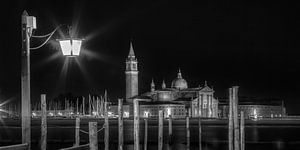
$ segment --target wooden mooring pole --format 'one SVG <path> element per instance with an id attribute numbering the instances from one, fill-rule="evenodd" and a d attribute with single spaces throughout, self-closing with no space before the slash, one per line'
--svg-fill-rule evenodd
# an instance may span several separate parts
<path id="1" fill-rule="evenodd" d="M 47 111 L 46 98 L 46 94 L 41 94 L 41 113 L 42 111 L 41 120 L 41 150 L 46 150 L 47 146 Z"/>
<path id="2" fill-rule="evenodd" d="M 158 128 L 159 126 L 158 133 L 158 150 L 162 150 L 163 148 L 163 110 L 159 110 L 159 124 Z"/>
<path id="3" fill-rule="evenodd" d="M 139 105 L 138 100 L 135 100 L 134 98 L 133 102 L 134 108 L 133 112 L 134 110 L 134 150 L 140 150 L 139 147 Z"/>
<path id="4" fill-rule="evenodd" d="M 190 122 L 189 124 L 190 110 L 192 110 L 188 108 L 187 110 L 186 117 L 186 150 L 190 150 Z"/>
<path id="5" fill-rule="evenodd" d="M 107 105 L 107 101 L 105 101 L 104 104 L 104 110 L 105 116 L 104 114 L 105 120 L 105 125 L 104 123 L 105 128 L 104 139 L 105 146 L 105 150 L 109 150 L 109 123 L 108 114 Z"/>
<path id="6" fill-rule="evenodd" d="M 173 138 L 172 135 L 172 114 L 169 115 L 168 126 L 168 131 L 169 135 L 168 138 L 169 136 L 169 141 L 168 142 L 170 146 L 172 143 Z"/>
<path id="7" fill-rule="evenodd" d="M 232 88 L 229 88 L 229 114 L 228 121 L 229 119 L 228 128 L 228 142 L 229 150 L 233 150 L 233 110 L 232 106 L 233 108 L 232 93 Z"/>
<path id="8" fill-rule="evenodd" d="M 78 117 L 76 117 L 76 121 L 75 134 L 75 146 L 79 146 L 80 144 L 80 132 L 79 134 L 80 130 L 80 118 Z"/>
<path id="9" fill-rule="evenodd" d="M 235 150 L 240 150 L 240 143 L 239 136 L 240 136 L 239 132 L 239 128 L 238 111 L 238 86 L 234 86 L 232 87 L 233 103 L 233 115 L 234 119 L 233 117 L 234 127 L 234 144 Z"/>
<path id="10" fill-rule="evenodd" d="M 199 144 L 199 150 L 202 150 L 202 132 L 201 117 L 201 113 L 202 115 L 201 111 L 202 111 L 201 107 L 202 107 L 201 103 L 202 99 L 202 95 L 199 94 L 198 99 L 198 126 L 199 136 L 198 134 L 199 138 L 198 140 Z"/>
<path id="11" fill-rule="evenodd" d="M 98 143 L 97 128 L 97 122 L 89 122 L 89 146 L 90 150 L 98 150 Z"/>
<path id="12" fill-rule="evenodd" d="M 118 99 L 118 126 L 119 124 L 118 128 L 119 134 L 118 146 L 118 150 L 123 150 L 123 142 L 124 144 L 123 140 L 124 142 L 123 133 L 123 99 Z"/>
<path id="13" fill-rule="evenodd" d="M 147 150 L 148 134 L 148 116 L 144 119 L 145 123 L 145 128 L 144 141 L 144 150 Z"/>
<path id="14" fill-rule="evenodd" d="M 245 137 L 244 124 L 245 124 L 244 121 L 244 113 L 245 112 L 241 111 L 240 126 L 240 141 L 241 145 L 239 146 L 241 146 L 241 150 L 245 150 Z"/>

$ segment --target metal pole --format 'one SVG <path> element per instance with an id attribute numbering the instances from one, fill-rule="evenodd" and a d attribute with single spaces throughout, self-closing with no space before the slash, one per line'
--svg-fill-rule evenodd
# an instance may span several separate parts
<path id="1" fill-rule="evenodd" d="M 229 150 L 233 150 L 233 116 L 232 112 L 233 114 L 233 110 L 232 106 L 233 108 L 232 92 L 232 88 L 229 88 L 229 118 L 228 133 L 228 142 Z"/>
<path id="2" fill-rule="evenodd" d="M 22 43 L 21 64 L 21 95 L 22 111 L 21 116 L 22 114 L 22 143 L 26 143 L 28 144 L 28 148 L 31 149 L 31 127 L 30 129 L 31 123 L 31 108 L 30 103 L 31 105 L 30 98 L 30 37 L 32 29 L 32 28 L 27 25 L 28 14 L 25 10 L 22 15 Z"/>
<path id="3" fill-rule="evenodd" d="M 234 119 L 233 117 L 234 127 L 234 144 L 235 150 L 240 150 L 240 145 L 239 141 L 240 143 L 239 137 L 240 133 L 239 135 L 239 128 L 238 113 L 238 86 L 234 86 L 232 87 L 233 93 L 232 91 L 233 97 L 233 115 Z"/>
<path id="4" fill-rule="evenodd" d="M 163 148 L 163 110 L 159 110 L 159 122 L 158 137 L 158 150 L 162 150 Z"/>
<path id="5" fill-rule="evenodd" d="M 41 109 L 42 113 L 41 118 L 41 150 L 46 150 L 47 146 L 47 111 L 46 98 L 46 94 L 42 94 L 41 97 Z"/>
<path id="6" fill-rule="evenodd" d="M 79 146 L 80 144 L 80 132 L 79 134 L 80 130 L 80 118 L 78 117 L 76 117 L 76 121 L 75 136 L 75 146 Z"/>
<path id="7" fill-rule="evenodd" d="M 138 100 L 134 99 L 133 101 L 134 109 L 134 150 L 139 150 L 139 105 Z"/>
<path id="8" fill-rule="evenodd" d="M 119 138 L 118 142 L 119 142 L 118 150 L 123 150 L 123 140 L 124 142 L 123 133 L 123 99 L 118 99 L 118 115 L 119 129 L 118 127 L 119 133 Z"/>
<path id="9" fill-rule="evenodd" d="M 98 143 L 97 128 L 97 122 L 89 122 L 89 146 L 90 150 L 98 150 Z"/>

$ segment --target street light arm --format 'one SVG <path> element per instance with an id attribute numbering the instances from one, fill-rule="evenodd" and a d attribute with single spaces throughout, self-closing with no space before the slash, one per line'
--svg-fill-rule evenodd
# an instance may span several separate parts
<path id="1" fill-rule="evenodd" d="M 45 42 L 41 44 L 42 45 L 35 47 L 29 49 L 33 50 L 38 49 L 45 45 L 50 39 L 52 36 L 62 25 L 60 25 L 56 27 L 51 33 L 44 35 L 40 36 L 36 36 L 32 35 L 31 37 L 36 38 L 41 38 L 48 37 Z"/>

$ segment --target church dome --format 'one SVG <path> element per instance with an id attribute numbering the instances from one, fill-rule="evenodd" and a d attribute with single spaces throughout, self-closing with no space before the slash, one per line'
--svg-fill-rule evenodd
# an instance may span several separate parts
<path id="1" fill-rule="evenodd" d="M 171 87 L 174 88 L 181 90 L 184 89 L 188 88 L 188 86 L 186 80 L 182 78 L 182 76 L 180 70 L 179 70 L 177 78 L 175 78 L 172 82 Z"/>

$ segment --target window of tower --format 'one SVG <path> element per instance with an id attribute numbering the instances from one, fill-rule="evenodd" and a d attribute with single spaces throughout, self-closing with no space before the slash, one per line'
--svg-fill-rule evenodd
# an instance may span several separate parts
<path id="1" fill-rule="evenodd" d="M 137 64 L 131 64 L 133 65 L 132 69 L 133 67 L 133 70 L 137 70 Z"/>

